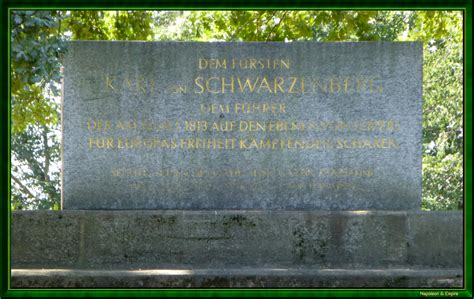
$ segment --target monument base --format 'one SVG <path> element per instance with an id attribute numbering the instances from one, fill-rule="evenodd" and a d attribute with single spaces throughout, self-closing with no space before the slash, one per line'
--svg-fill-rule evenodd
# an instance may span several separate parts
<path id="1" fill-rule="evenodd" d="M 251 268 L 247 269 L 168 269 L 142 270 L 105 270 L 21 269 L 12 271 L 12 287 L 17 288 L 79 288 L 83 287 L 94 288 L 238 288 L 368 288 L 418 288 L 422 287 L 431 288 L 441 287 L 443 288 L 462 287 L 462 269 L 323 269 L 319 270 L 311 269 L 285 269 Z"/>
<path id="2" fill-rule="evenodd" d="M 461 287 L 463 278 L 463 220 L 461 212 L 346 211 L 342 212 L 314 211 L 179 211 L 171 210 L 141 211 L 32 211 L 14 212 L 12 222 L 12 288 L 87 287 L 339 287 Z"/>

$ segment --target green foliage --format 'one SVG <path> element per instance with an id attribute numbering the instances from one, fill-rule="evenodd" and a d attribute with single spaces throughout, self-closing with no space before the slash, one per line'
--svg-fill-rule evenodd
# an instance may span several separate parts
<path id="1" fill-rule="evenodd" d="M 58 127 L 59 111 L 58 103 L 61 57 L 65 50 L 64 38 L 59 34 L 62 17 L 59 12 L 45 11 L 13 11 L 11 15 L 11 96 L 12 118 L 12 136 L 11 140 L 12 152 L 12 209 L 50 209 L 59 207 L 59 171 L 57 167 L 59 159 L 59 143 L 50 132 L 52 128 Z"/>
<path id="2" fill-rule="evenodd" d="M 153 35 L 153 30 L 152 26 L 153 18 L 152 13 L 148 11 L 74 11 L 68 12 L 64 21 L 65 30 L 72 32 L 72 40 L 150 40 Z"/>
<path id="3" fill-rule="evenodd" d="M 123 12 L 115 12 L 114 29 L 112 29 L 113 35 L 112 39 L 117 40 L 150 40 L 153 35 L 152 22 L 153 20 L 151 12 L 143 11 L 135 11 L 133 12 L 127 11 Z"/>
<path id="4" fill-rule="evenodd" d="M 59 33 L 59 24 L 61 17 L 58 12 L 44 11 L 13 11 L 11 15 L 12 30 L 11 35 L 11 67 L 12 71 L 11 82 L 12 108 L 12 129 L 13 133 L 24 131 L 29 124 L 37 124 L 44 125 L 57 123 L 57 108 L 48 97 L 57 96 L 59 92 L 56 82 L 60 81 L 60 59 L 64 51 L 64 40 Z"/>
<path id="5" fill-rule="evenodd" d="M 60 173 L 57 162 L 60 157 L 60 144 L 54 133 L 46 126 L 28 126 L 28 128 L 22 132 L 16 134 L 12 140 L 12 149 L 14 149 L 12 155 L 12 180 L 17 187 L 12 189 L 12 205 L 14 209 L 58 209 L 60 204 L 60 196 L 59 187 Z"/>
<path id="6" fill-rule="evenodd" d="M 462 15 L 458 12 L 450 12 L 436 13 L 429 12 L 418 15 L 417 21 L 424 30 L 415 31 L 414 35 L 425 42 L 424 59 L 423 146 L 424 151 L 423 160 L 423 208 L 430 210 L 449 210 L 462 208 L 463 202 L 463 174 L 462 170 L 463 148 L 463 57 L 462 34 Z M 433 18 L 439 20 L 434 23 Z"/>
<path id="7" fill-rule="evenodd" d="M 161 24 L 179 26 L 178 31 L 174 30 L 170 32 L 160 31 L 159 38 L 164 39 L 191 40 L 202 41 L 299 41 L 303 40 L 326 41 L 352 41 L 395 40 L 400 32 L 405 28 L 408 17 L 404 12 L 350 11 L 273 11 L 205 11 L 189 12 L 185 14 L 174 14 L 171 23 L 160 22 Z"/>
<path id="8" fill-rule="evenodd" d="M 65 43 L 66 39 L 95 40 L 261 41 L 392 41 L 415 40 L 424 42 L 423 126 L 423 209 L 456 209 L 462 207 L 462 161 L 463 145 L 462 112 L 462 13 L 454 11 L 288 11 L 262 10 L 258 11 L 84 11 L 59 12 L 49 11 L 16 11 L 12 13 L 12 110 L 13 126 L 12 147 L 14 156 L 13 208 L 57 208 L 59 200 L 59 179 L 57 167 L 50 167 L 59 163 L 57 135 L 58 125 L 58 92 L 60 60 L 66 50 Z M 50 142 L 44 142 L 45 131 Z"/>
<path id="9" fill-rule="evenodd" d="M 66 29 L 72 33 L 72 40 L 109 40 L 109 33 L 107 29 L 105 17 L 105 12 L 101 11 L 73 11 L 71 12 L 67 12 L 67 17 L 65 21 L 64 21 Z"/>

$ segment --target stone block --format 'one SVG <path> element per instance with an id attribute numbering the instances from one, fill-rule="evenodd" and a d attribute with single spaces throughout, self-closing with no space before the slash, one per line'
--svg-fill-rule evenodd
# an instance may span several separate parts
<path id="1" fill-rule="evenodd" d="M 244 210 L 248 209 L 277 210 L 415 210 L 421 206 L 421 159 L 422 43 L 413 42 L 320 43 L 312 42 L 279 43 L 229 43 L 72 41 L 64 62 L 63 139 L 64 174 L 63 179 L 63 209 L 133 209 Z"/>

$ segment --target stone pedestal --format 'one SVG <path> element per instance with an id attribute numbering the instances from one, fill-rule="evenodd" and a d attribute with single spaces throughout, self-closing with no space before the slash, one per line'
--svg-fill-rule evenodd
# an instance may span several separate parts
<path id="1" fill-rule="evenodd" d="M 63 212 L 14 212 L 12 223 L 12 284 L 16 287 L 396 287 L 461 286 L 463 271 L 462 213 L 431 213 L 415 212 L 421 207 L 422 67 L 422 44 L 414 42 L 340 43 L 209 43 L 76 41 L 71 44 L 64 62 L 63 131 Z"/>
<path id="2" fill-rule="evenodd" d="M 163 287 L 411 287 L 462 287 L 463 263 L 463 249 L 462 216 L 461 212 L 406 212 L 374 211 L 333 212 L 282 211 L 73 211 L 51 212 L 14 212 L 12 224 L 12 287 Z"/>

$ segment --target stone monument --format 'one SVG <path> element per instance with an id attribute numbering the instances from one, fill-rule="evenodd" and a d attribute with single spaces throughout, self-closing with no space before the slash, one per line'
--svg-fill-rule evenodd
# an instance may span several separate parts
<path id="1" fill-rule="evenodd" d="M 71 43 L 64 65 L 63 124 L 63 212 L 16 213 L 12 235 L 13 281 L 17 286 L 36 287 L 253 287 L 394 287 L 459 286 L 462 282 L 462 213 L 420 213 L 421 194 L 422 44 L 413 42 L 302 43 L 222 43 L 78 41 Z M 57 268 L 74 269 L 66 275 Z M 35 223 L 34 231 L 25 231 Z"/>
<path id="2" fill-rule="evenodd" d="M 213 209 L 406 210 L 418 209 L 421 204 L 421 98 L 422 47 L 420 43 L 198 43 L 81 42 L 72 44 L 65 67 L 64 128 L 64 209 Z"/>

